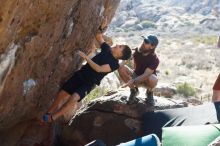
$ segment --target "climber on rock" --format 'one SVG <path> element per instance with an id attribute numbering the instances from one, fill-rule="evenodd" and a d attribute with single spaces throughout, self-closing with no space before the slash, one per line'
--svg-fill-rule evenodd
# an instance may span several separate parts
<path id="1" fill-rule="evenodd" d="M 138 87 L 142 86 L 143 87 L 147 89 L 146 94 L 147 98 L 146 99 L 146 103 L 152 105 L 154 105 L 153 91 L 151 90 L 157 85 L 158 79 L 156 74 L 156 70 L 159 64 L 159 60 L 155 52 L 155 50 L 158 44 L 158 40 L 156 36 L 152 35 L 148 35 L 150 36 L 143 37 L 143 41 L 142 45 L 138 48 L 136 48 L 132 58 L 132 65 L 134 68 L 134 70 L 131 69 L 127 66 L 126 66 L 124 62 L 120 64 L 118 71 L 121 78 L 126 84 L 122 87 L 126 87 L 129 86 L 130 88 L 130 94 L 128 102 L 128 104 L 133 104 L 138 102 L 137 98 L 135 97 L 137 96 L 139 92 Z"/>
<path id="2" fill-rule="evenodd" d="M 75 72 L 73 76 L 65 83 L 59 92 L 57 96 L 47 112 L 43 117 L 43 121 L 47 122 L 51 122 L 58 119 L 58 118 L 62 116 L 67 112 L 73 110 L 76 105 L 77 107 L 77 102 L 81 101 L 86 95 L 90 93 L 90 92 L 95 86 L 100 84 L 100 82 L 107 74 L 116 70 L 119 68 L 119 59 L 124 60 L 126 60 L 130 58 L 132 53 L 130 48 L 126 45 L 117 45 L 113 47 L 111 47 L 104 41 L 102 33 L 104 32 L 107 27 L 107 19 L 104 19 L 101 25 L 97 34 L 96 35 L 96 39 L 99 43 L 100 44 L 101 52 L 95 56 L 91 59 L 84 53 L 81 51 L 78 52 L 79 56 L 80 56 L 87 61 L 87 62 L 88 63 L 81 67 L 81 69 Z M 66 102 L 59 108 L 59 105 L 65 98 Z"/>

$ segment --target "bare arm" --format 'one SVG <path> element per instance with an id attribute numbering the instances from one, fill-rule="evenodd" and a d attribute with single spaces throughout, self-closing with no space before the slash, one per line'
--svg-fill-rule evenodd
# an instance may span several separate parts
<path id="1" fill-rule="evenodd" d="M 99 31 L 96 35 L 96 39 L 100 45 L 104 42 L 103 35 L 102 33 L 104 32 L 100 31 L 108 28 L 107 27 L 107 18 L 104 18 L 102 21 L 102 22 L 99 28 Z M 101 29 L 102 30 L 100 30 L 100 29 Z"/>
<path id="2" fill-rule="evenodd" d="M 153 75 L 154 70 L 153 70 L 149 68 L 147 68 L 143 74 L 139 76 L 134 79 L 134 83 L 137 84 L 143 81 L 144 80 L 148 79 L 148 78 L 152 73 Z"/>
<path id="3" fill-rule="evenodd" d="M 153 70 L 149 68 L 147 68 L 143 74 L 139 76 L 134 79 L 130 80 L 128 83 L 121 87 L 124 87 L 122 88 L 129 86 L 129 87 L 133 87 L 134 85 L 139 83 L 143 81 L 144 80 L 146 80 L 152 73 L 153 75 L 154 70 Z"/>
<path id="4" fill-rule="evenodd" d="M 132 58 L 129 60 L 122 60 L 120 64 L 119 63 L 120 67 L 125 65 L 129 63 L 131 63 L 131 67 L 134 68 L 135 68 L 135 63 L 133 57 L 132 55 Z"/>
<path id="5" fill-rule="evenodd" d="M 88 55 L 89 58 L 92 58 L 94 53 L 95 53 L 96 49 L 97 49 L 94 43 L 92 47 L 92 48 Z"/>
<path id="6" fill-rule="evenodd" d="M 93 69 L 97 72 L 101 72 L 99 73 L 103 72 L 101 73 L 111 72 L 111 69 L 109 64 L 101 65 L 101 66 L 97 64 L 93 61 L 84 53 L 80 51 L 79 50 L 79 55 L 87 61 L 87 62 L 91 67 Z"/>
<path id="7" fill-rule="evenodd" d="M 105 42 L 103 38 L 103 34 L 99 32 L 99 33 L 96 34 L 96 39 L 97 41 L 100 45 Z"/>

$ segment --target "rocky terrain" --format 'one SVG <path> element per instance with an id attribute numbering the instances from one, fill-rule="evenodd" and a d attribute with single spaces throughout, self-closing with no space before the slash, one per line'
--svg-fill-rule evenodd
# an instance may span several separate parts
<path id="1" fill-rule="evenodd" d="M 188 105 L 184 102 L 176 100 L 169 100 L 165 98 L 155 97 L 156 102 L 155 107 L 145 104 L 144 100 L 144 92 L 141 92 L 138 97 L 139 103 L 130 105 L 126 103 L 129 95 L 129 89 L 119 89 L 117 93 L 110 95 L 104 96 L 92 101 L 86 106 L 81 108 L 73 118 L 69 126 L 65 126 L 61 128 L 61 135 L 59 139 L 59 145 L 71 146 L 74 142 L 74 146 L 81 146 L 86 144 L 96 139 L 100 139 L 105 142 L 107 146 L 111 146 L 134 139 L 143 135 L 143 114 L 147 112 L 151 112 L 155 110 L 158 110 L 174 108 L 180 108 Z"/>
<path id="2" fill-rule="evenodd" d="M 151 106 L 145 103 L 144 94 L 142 90 L 137 97 L 139 100 L 139 102 L 135 104 L 127 104 L 127 99 L 129 95 L 128 89 L 119 89 L 117 93 L 111 95 L 103 96 L 92 101 L 84 107 L 81 108 L 69 123 L 69 126 L 64 126 L 60 129 L 61 135 L 58 140 L 59 145 L 71 146 L 74 142 L 74 146 L 81 146 L 85 144 L 94 140 L 101 140 L 108 146 L 113 146 L 150 134 L 155 133 L 161 140 L 162 136 L 162 127 L 168 127 L 192 125 L 203 125 L 209 123 L 216 123 L 215 109 L 213 104 L 202 104 L 204 105 L 185 107 L 186 106 L 190 106 L 185 102 L 180 101 L 182 100 L 171 100 L 167 98 L 159 97 L 155 97 L 155 107 Z"/>
<path id="3" fill-rule="evenodd" d="M 205 33 L 209 32 L 210 35 L 214 31 L 218 31 L 220 26 L 220 22 L 219 18 L 220 14 L 220 0 L 204 0 L 200 1 L 196 0 L 163 0 L 165 1 L 151 0 L 147 1 L 143 0 L 122 0 L 122 1 L 119 7 L 118 12 L 115 18 L 113 19 L 111 27 L 116 31 L 123 31 L 138 30 L 151 29 L 162 32 L 170 34 L 171 33 L 182 33 L 186 31 L 190 32 L 195 31 L 201 33 Z"/>
<path id="4" fill-rule="evenodd" d="M 147 1 L 143 0 L 122 0 L 114 18 L 107 33 L 107 35 L 112 37 L 115 44 L 125 43 L 129 45 L 133 48 L 140 46 L 142 42 L 142 38 L 139 36 L 153 34 L 157 35 L 160 41 L 159 45 L 156 51 L 160 59 L 160 64 L 158 69 L 159 83 L 160 84 L 172 87 L 177 87 L 183 85 L 185 82 L 192 87 L 195 92 L 190 98 L 195 97 L 201 101 L 210 101 L 212 94 L 212 87 L 219 73 L 220 67 L 220 50 L 217 49 L 217 39 L 220 34 L 219 28 L 220 28 L 220 0 L 204 0 L 200 1 L 196 0 L 165 0 L 161 1 L 155 0 L 151 0 Z M 172 96 L 179 98 L 180 94 Z"/>

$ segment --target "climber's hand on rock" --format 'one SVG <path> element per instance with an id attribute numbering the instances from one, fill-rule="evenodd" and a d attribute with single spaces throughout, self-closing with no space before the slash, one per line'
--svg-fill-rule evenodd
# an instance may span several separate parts
<path id="1" fill-rule="evenodd" d="M 102 30 L 103 28 L 107 27 L 107 23 L 108 25 L 107 21 L 107 17 L 105 17 L 102 19 L 101 26 Z"/>
<path id="2" fill-rule="evenodd" d="M 107 24 L 108 24 L 107 21 L 107 17 L 104 17 L 102 20 L 101 24 L 98 29 L 99 31 L 97 32 L 101 33 L 98 35 L 102 34 L 106 31 L 108 27 Z M 98 39 L 97 38 L 97 34 L 96 37 L 97 41 Z M 101 36 L 102 36 L 103 35 L 101 35 Z"/>
<path id="3" fill-rule="evenodd" d="M 84 59 L 88 58 L 87 57 L 87 55 L 81 51 L 78 51 L 79 56 L 80 56 Z"/>

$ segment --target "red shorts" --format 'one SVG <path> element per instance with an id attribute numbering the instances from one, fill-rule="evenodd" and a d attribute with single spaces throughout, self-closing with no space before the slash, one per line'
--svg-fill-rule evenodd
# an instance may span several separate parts
<path id="1" fill-rule="evenodd" d="M 213 87 L 213 90 L 220 90 L 220 73 Z"/>

